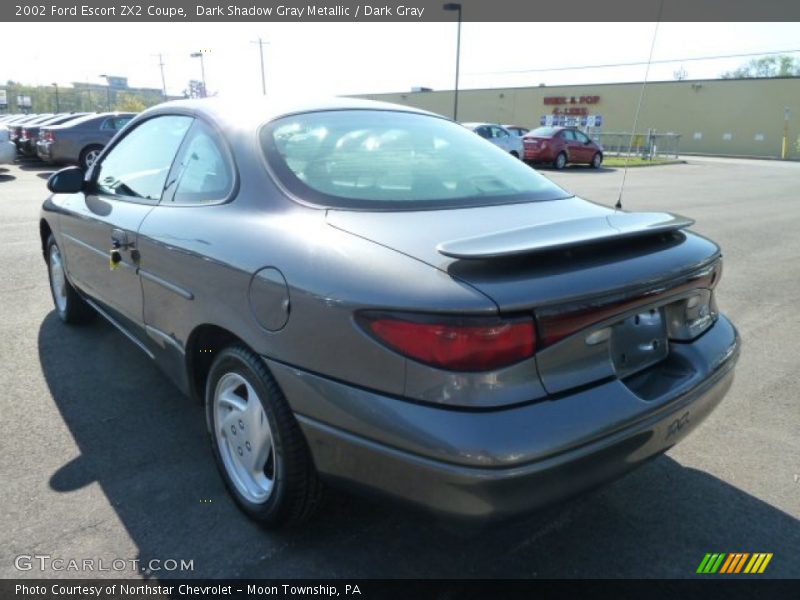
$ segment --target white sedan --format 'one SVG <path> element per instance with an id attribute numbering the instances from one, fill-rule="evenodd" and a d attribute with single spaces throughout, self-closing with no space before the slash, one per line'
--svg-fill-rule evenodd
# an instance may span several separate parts
<path id="1" fill-rule="evenodd" d="M 13 142 L 9 141 L 9 133 L 7 128 L 0 126 L 0 164 L 5 164 L 12 163 L 16 156 L 16 148 Z"/>
<path id="2" fill-rule="evenodd" d="M 512 133 L 501 125 L 490 123 L 465 123 L 461 124 L 497 146 L 505 150 L 517 158 L 523 158 L 523 146 L 522 139 L 518 136 Z"/>

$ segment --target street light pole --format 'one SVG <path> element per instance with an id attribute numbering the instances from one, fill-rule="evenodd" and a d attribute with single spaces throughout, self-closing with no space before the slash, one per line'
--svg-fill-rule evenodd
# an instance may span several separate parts
<path id="1" fill-rule="evenodd" d="M 201 75 L 203 86 L 203 93 L 202 97 L 207 97 L 207 87 L 205 74 L 204 65 L 203 51 L 191 53 L 190 57 L 196 58 L 200 58 L 201 71 Z"/>
<path id="2" fill-rule="evenodd" d="M 459 84 L 460 52 L 461 22 L 462 24 L 462 5 L 459 3 L 447 3 L 443 5 L 443 10 L 448 11 L 457 11 L 458 15 L 457 38 L 456 57 L 455 80 L 454 99 L 453 120 L 458 121 L 458 106 Z"/>
<path id="3" fill-rule="evenodd" d="M 105 74 L 102 74 L 98 76 L 106 79 L 106 84 L 107 106 L 107 111 L 111 113 L 111 94 L 110 87 L 109 76 Z"/>
<path id="4" fill-rule="evenodd" d="M 56 113 L 60 113 L 60 108 L 59 97 L 58 86 L 56 82 L 52 83 L 54 87 L 55 91 L 55 95 Z"/>

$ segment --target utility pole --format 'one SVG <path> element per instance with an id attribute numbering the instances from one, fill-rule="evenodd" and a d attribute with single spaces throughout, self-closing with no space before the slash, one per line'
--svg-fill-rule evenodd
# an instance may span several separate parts
<path id="1" fill-rule="evenodd" d="M 262 95 L 266 96 L 265 70 L 264 61 L 263 46 L 269 44 L 269 42 L 264 42 L 259 35 L 257 41 L 251 41 L 251 43 L 258 44 L 259 48 L 260 58 L 261 73 L 262 89 Z"/>
<path id="2" fill-rule="evenodd" d="M 458 106 L 459 84 L 460 54 L 461 33 L 462 15 L 462 5 L 459 3 L 447 3 L 442 6 L 444 11 L 457 11 L 458 23 L 456 49 L 455 82 L 454 97 L 453 120 L 458 122 Z"/>
<path id="3" fill-rule="evenodd" d="M 168 99 L 165 80 L 164 69 L 165 63 L 163 62 L 163 58 L 161 53 L 158 54 L 160 71 L 162 83 L 162 91 L 163 97 L 165 101 Z"/>
<path id="4" fill-rule="evenodd" d="M 106 79 L 106 84 L 107 106 L 107 111 L 111 113 L 111 84 L 109 78 L 109 76 L 105 74 L 102 74 L 98 76 Z"/>

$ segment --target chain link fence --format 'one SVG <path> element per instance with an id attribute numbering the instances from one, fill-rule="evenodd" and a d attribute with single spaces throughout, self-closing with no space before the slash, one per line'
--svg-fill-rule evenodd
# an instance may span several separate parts
<path id="1" fill-rule="evenodd" d="M 678 156 L 681 134 L 671 133 L 659 133 L 654 130 L 649 130 L 644 133 L 618 132 L 596 132 L 591 135 L 596 141 L 602 145 L 606 156 L 623 156 L 640 157 L 645 159 L 666 158 L 677 158 Z"/>

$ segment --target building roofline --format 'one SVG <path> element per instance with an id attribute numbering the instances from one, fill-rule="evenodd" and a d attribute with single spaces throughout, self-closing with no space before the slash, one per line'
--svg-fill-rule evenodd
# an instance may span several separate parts
<path id="1" fill-rule="evenodd" d="M 617 82 L 574 84 L 550 85 L 505 86 L 473 88 L 459 88 L 459 93 L 475 91 L 506 91 L 547 89 L 551 90 L 563 88 L 621 86 L 642 85 L 644 81 L 631 81 L 627 82 Z M 654 85 L 671 84 L 724 83 L 746 81 L 751 82 L 782 80 L 800 80 L 800 76 L 781 76 L 780 77 L 720 78 L 669 80 L 647 81 L 648 86 Z M 412 91 L 381 92 L 377 93 L 366 92 L 354 94 L 347 94 L 347 96 L 364 97 L 408 95 L 426 95 L 440 93 L 453 93 L 453 88 L 420 92 Z"/>

